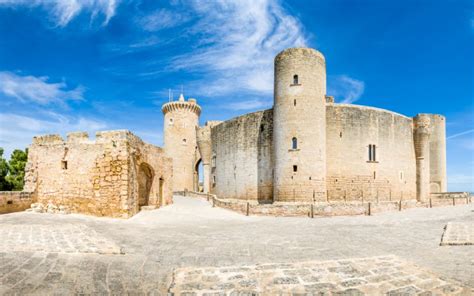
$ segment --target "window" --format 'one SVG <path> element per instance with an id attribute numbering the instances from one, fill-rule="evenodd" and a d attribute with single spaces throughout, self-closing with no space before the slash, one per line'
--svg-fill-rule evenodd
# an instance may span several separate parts
<path id="1" fill-rule="evenodd" d="M 296 99 L 294 99 L 294 106 L 296 106 Z"/>
<path id="2" fill-rule="evenodd" d="M 376 160 L 376 145 L 372 144 L 369 144 L 369 161 L 371 162 L 375 162 Z"/>
<path id="3" fill-rule="evenodd" d="M 297 149 L 298 144 L 297 143 L 297 139 L 298 138 L 294 137 L 292 139 L 292 149 Z"/>
<path id="4" fill-rule="evenodd" d="M 297 165 L 293 165 L 293 172 L 297 172 L 297 168 L 298 169 Z"/>
<path id="5" fill-rule="evenodd" d="M 67 161 L 61 161 L 61 167 L 63 170 L 67 170 Z"/>
<path id="6" fill-rule="evenodd" d="M 211 160 L 211 165 L 214 169 L 216 166 L 216 156 L 213 156 Z"/>
<path id="7" fill-rule="evenodd" d="M 293 77 L 293 85 L 298 85 L 299 83 L 298 79 L 298 75 L 295 74 Z"/>
<path id="8" fill-rule="evenodd" d="M 173 125 L 173 118 L 170 118 L 169 121 L 169 125 Z"/>
<path id="9" fill-rule="evenodd" d="M 373 175 L 373 179 L 376 179 L 376 172 L 374 170 Z"/>
<path id="10" fill-rule="evenodd" d="M 183 139 L 182 142 L 184 144 L 186 144 L 187 140 L 185 139 Z"/>

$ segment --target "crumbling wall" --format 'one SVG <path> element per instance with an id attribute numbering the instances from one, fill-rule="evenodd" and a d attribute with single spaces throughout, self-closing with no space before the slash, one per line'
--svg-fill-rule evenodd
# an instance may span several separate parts
<path id="1" fill-rule="evenodd" d="M 143 162 L 147 162 L 154 170 L 154 176 L 165 179 L 162 199 L 157 197 L 159 182 L 154 180 L 149 204 L 158 206 L 170 203 L 171 199 L 170 183 L 172 173 L 171 160 L 165 157 L 161 149 L 145 143 L 128 131 L 97 132 L 95 142 L 89 139 L 87 133 L 69 133 L 66 142 L 58 135 L 52 135 L 35 137 L 29 149 L 29 156 L 27 168 L 25 189 L 35 192 L 37 201 L 45 206 L 52 204 L 57 207 L 67 207 L 68 211 L 95 215 L 128 218 L 139 211 L 138 202 L 137 167 Z"/>

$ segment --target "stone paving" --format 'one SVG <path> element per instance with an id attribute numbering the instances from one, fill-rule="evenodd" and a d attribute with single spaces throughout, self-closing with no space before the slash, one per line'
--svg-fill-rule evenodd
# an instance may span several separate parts
<path id="1" fill-rule="evenodd" d="M 401 260 L 395 256 L 379 256 L 375 257 L 298 263 L 273 264 L 259 264 L 252 266 L 241 266 L 217 268 L 182 268 L 175 271 L 170 291 L 171 295 L 230 295 L 253 294 L 265 295 L 294 294 L 309 295 L 313 294 L 334 295 L 465 295 L 470 293 L 470 289 L 463 287 L 458 283 L 441 279 L 434 274 Z"/>
<path id="2" fill-rule="evenodd" d="M 85 253 L 114 254 L 121 254 L 121 250 L 119 246 L 99 235 L 91 228 L 81 224 L 65 224 L 55 225 L 54 227 L 37 224 L 23 225 L 2 224 L 0 230 L 0 252 L 15 251 L 19 251 L 32 252 L 36 251 L 49 252 L 59 252 L 74 253 L 78 252 Z"/>
<path id="3" fill-rule="evenodd" d="M 299 217 L 247 217 L 224 209 L 214 208 L 205 201 L 182 197 L 175 197 L 175 204 L 156 210 L 143 212 L 127 220 L 75 215 L 43 214 L 24 212 L 0 215 L 0 295 L 67 295 L 72 294 L 93 295 L 166 295 L 173 279 L 173 271 L 180 268 L 251 266 L 273 263 L 278 264 L 305 262 L 344 260 L 377 256 L 385 257 L 392 254 L 404 261 L 435 274 L 440 281 L 455 283 L 472 289 L 474 285 L 474 247 L 469 245 L 457 246 L 439 246 L 445 225 L 451 222 L 465 223 L 474 221 L 474 205 L 426 209 L 420 208 L 368 216 L 320 218 L 314 219 Z"/>
<path id="4" fill-rule="evenodd" d="M 445 226 L 445 231 L 442 237 L 441 241 L 441 245 L 474 245 L 474 222 L 450 222 Z"/>

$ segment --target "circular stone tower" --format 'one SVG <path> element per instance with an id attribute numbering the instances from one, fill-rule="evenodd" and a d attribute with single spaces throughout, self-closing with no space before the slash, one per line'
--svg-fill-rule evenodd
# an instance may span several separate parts
<path id="1" fill-rule="evenodd" d="M 173 159 L 173 191 L 194 190 L 194 176 L 198 150 L 197 149 L 196 129 L 199 124 L 199 117 L 202 109 L 197 104 L 195 99 L 185 100 L 181 93 L 179 100 L 167 103 L 162 106 L 162 111 L 164 115 L 164 149 L 166 154 Z"/>
<path id="2" fill-rule="evenodd" d="M 274 167 L 274 201 L 326 201 L 326 104 L 325 100 L 326 90 L 326 70 L 324 56 L 316 50 L 307 48 L 291 48 L 283 51 L 275 57 L 274 102 L 273 112 L 274 116 L 273 131 Z"/>

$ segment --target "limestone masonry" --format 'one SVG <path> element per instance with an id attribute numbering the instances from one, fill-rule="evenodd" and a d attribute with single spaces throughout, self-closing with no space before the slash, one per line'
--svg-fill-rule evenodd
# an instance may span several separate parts
<path id="1" fill-rule="evenodd" d="M 337 104 L 326 92 L 326 69 L 324 56 L 318 51 L 308 48 L 290 48 L 279 53 L 275 58 L 274 85 L 274 105 L 272 109 L 247 114 L 222 122 L 208 122 L 205 126 L 197 127 L 201 109 L 193 98 L 186 102 L 182 96 L 178 101 L 168 103 L 163 106 L 165 143 L 165 151 L 174 160 L 174 191 L 198 191 L 198 164 L 202 160 L 204 175 L 203 192 L 215 194 L 219 199 L 254 201 L 273 204 L 295 202 L 325 203 L 330 202 L 401 201 L 427 202 L 432 193 L 447 191 L 446 166 L 445 119 L 442 115 L 430 114 L 419 114 L 413 118 L 382 109 L 348 104 Z"/>
<path id="2" fill-rule="evenodd" d="M 145 143 L 128 131 L 99 132 L 93 142 L 85 132 L 70 133 L 65 141 L 58 135 L 35 137 L 30 147 L 23 194 L 0 194 L 1 213 L 22 210 L 31 204 L 34 211 L 86 213 L 101 216 L 130 217 L 142 209 L 155 208 L 172 203 L 172 192 L 202 192 L 214 195 L 213 204 L 249 213 L 273 213 L 328 212 L 326 205 L 332 205 L 333 214 L 370 213 L 375 210 L 408 207 L 418 204 L 433 205 L 431 198 L 446 201 L 457 196 L 447 193 L 445 117 L 435 114 L 419 114 L 412 118 L 383 109 L 347 104 L 337 104 L 326 92 L 326 66 L 324 56 L 318 51 L 308 48 L 290 48 L 279 53 L 274 59 L 274 108 L 243 115 L 226 121 L 210 121 L 199 127 L 201 108 L 194 99 L 185 100 L 182 94 L 177 101 L 171 101 L 161 106 L 164 117 L 164 149 Z M 199 166 L 203 166 L 203 186 L 199 185 Z M 458 194 L 466 204 L 470 200 L 467 195 Z M 258 209 L 248 207 L 261 204 L 266 206 Z"/>
<path id="3" fill-rule="evenodd" d="M 73 212 L 91 214 L 99 216 L 106 216 L 126 218 L 136 214 L 143 206 L 156 207 L 166 205 L 172 202 L 172 161 L 166 156 L 161 148 L 146 143 L 128 131 L 97 132 L 95 142 L 89 139 L 86 132 L 69 133 L 66 142 L 58 135 L 51 135 L 35 137 L 32 144 L 29 148 L 28 162 L 26 170 L 24 191 L 33 193 L 35 203 L 33 207 L 35 211 L 60 212 Z"/>

